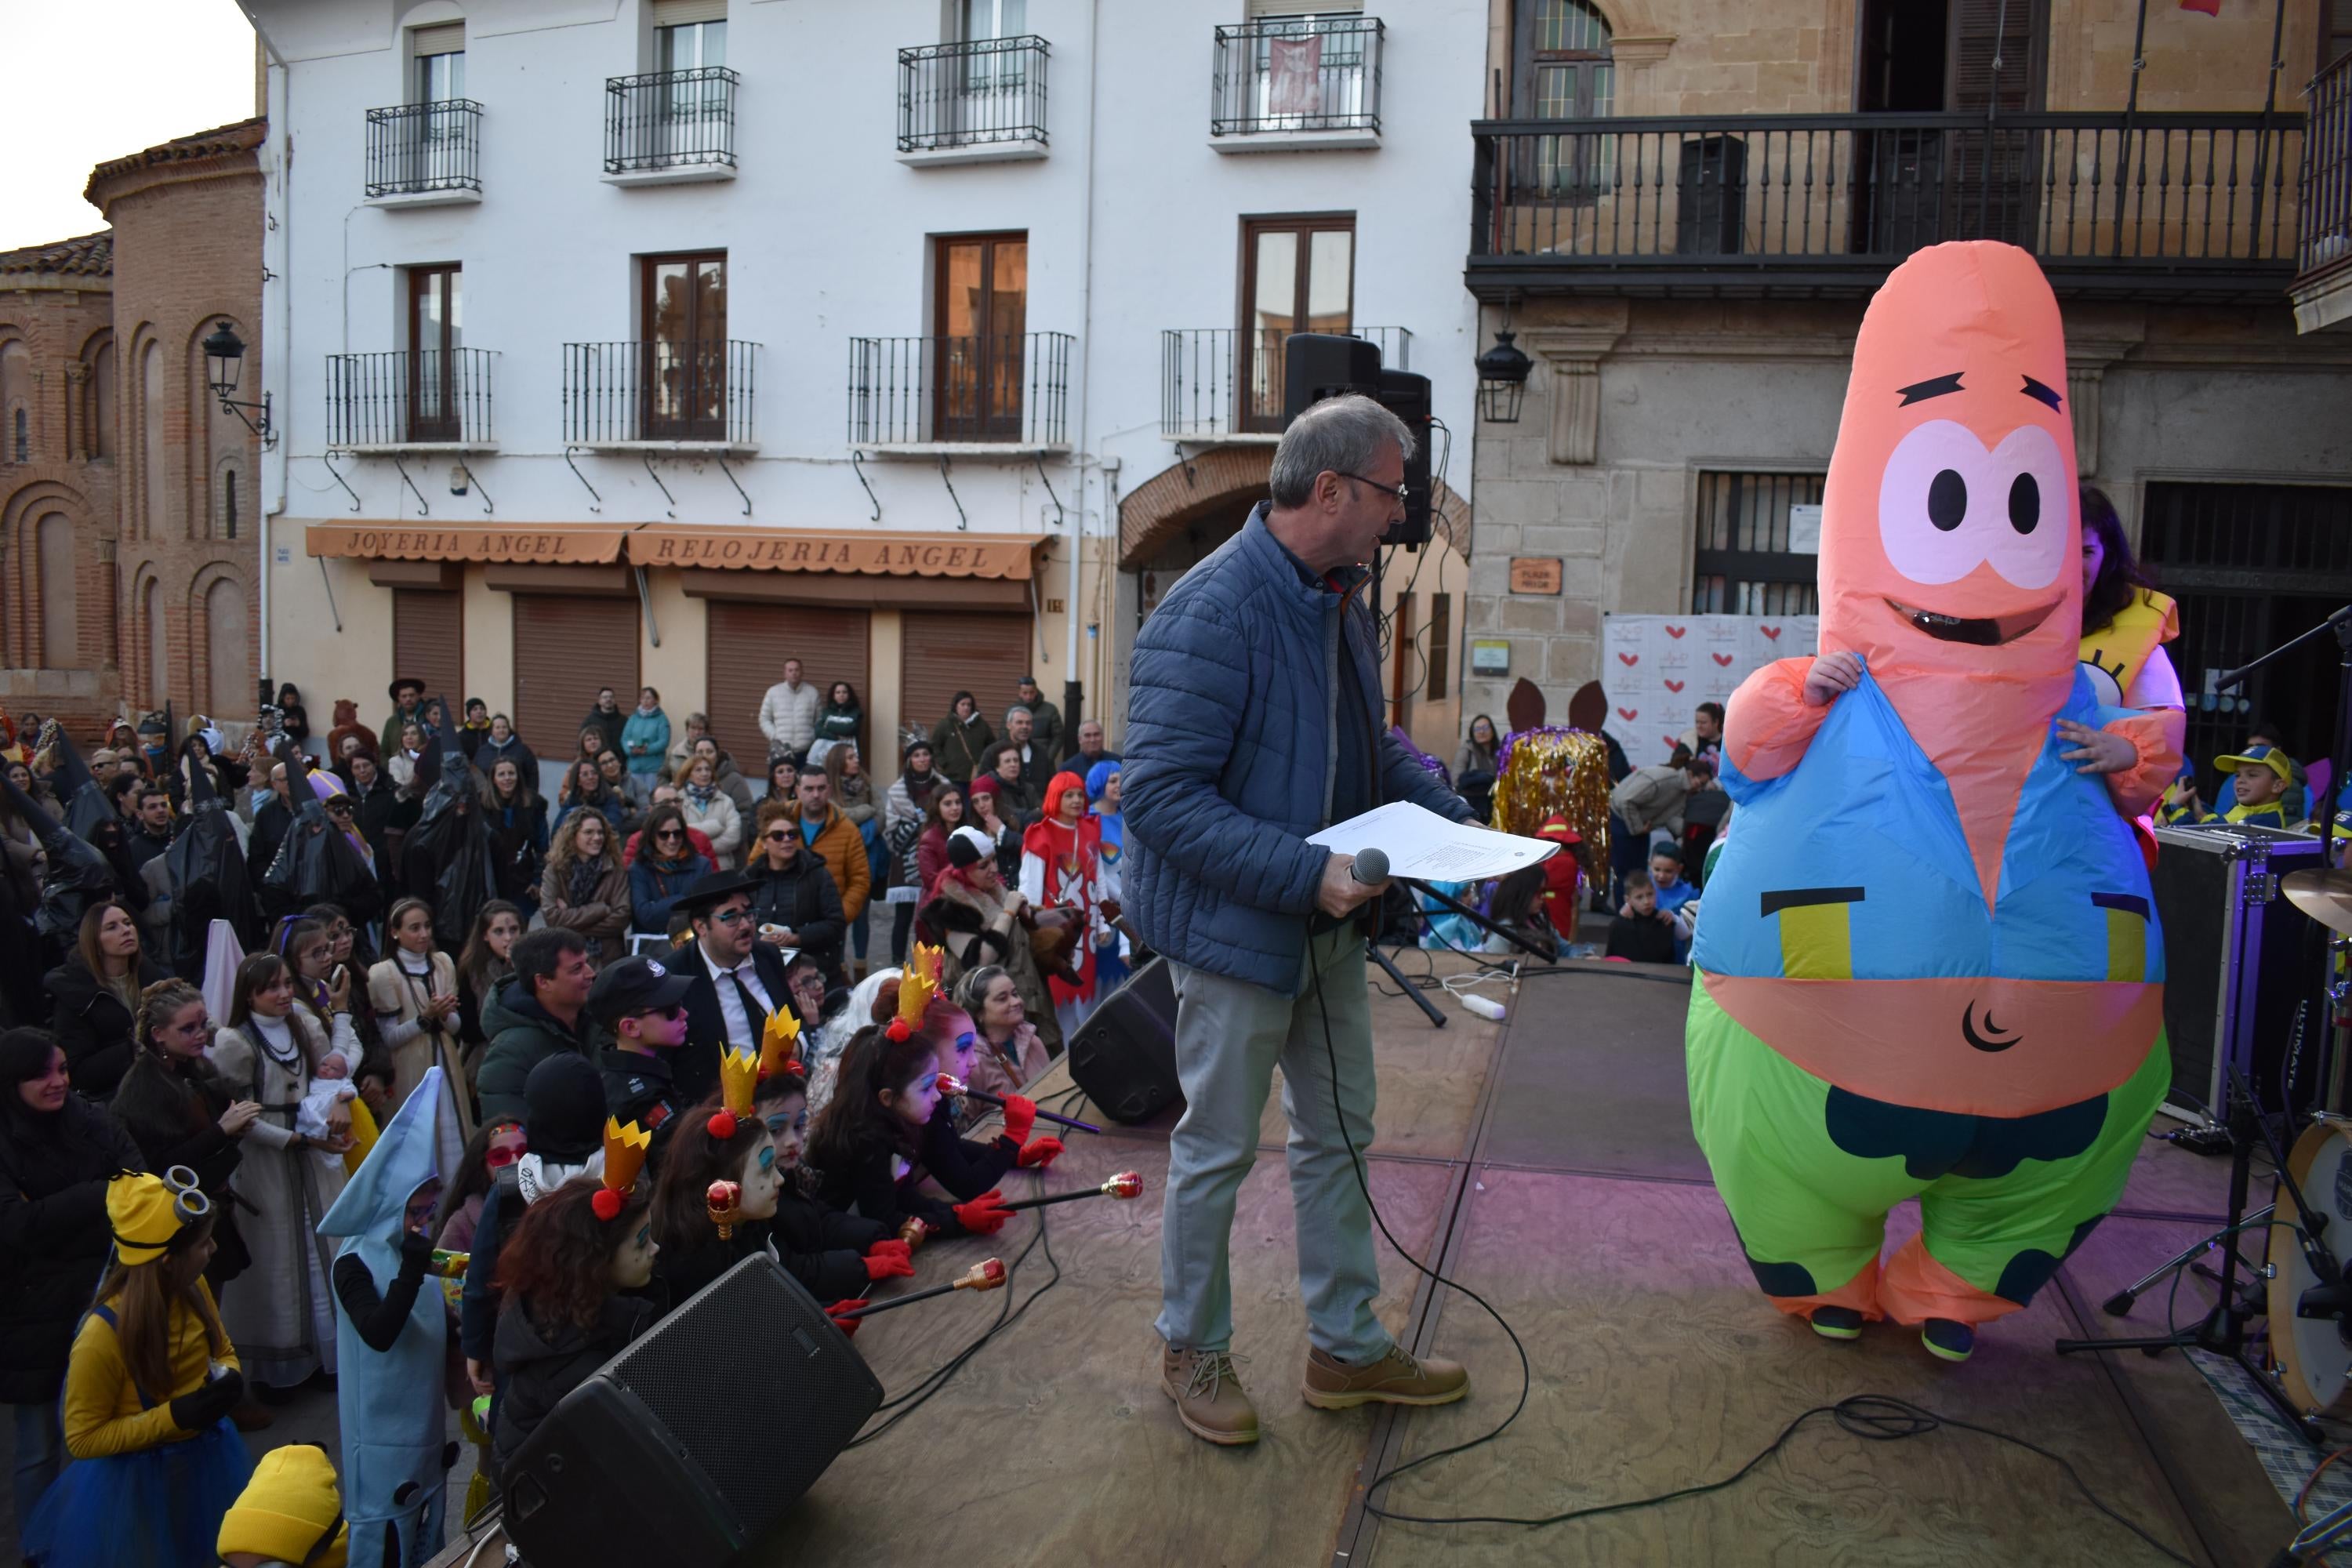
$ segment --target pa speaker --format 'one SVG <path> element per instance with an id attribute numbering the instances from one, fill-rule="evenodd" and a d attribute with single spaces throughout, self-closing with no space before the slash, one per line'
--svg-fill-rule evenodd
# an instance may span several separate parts
<path id="1" fill-rule="evenodd" d="M 504 1477 L 504 1524 L 509 1540 L 535 1568 L 632 1563 L 667 1568 L 718 1568 L 792 1508 L 880 1405 L 883 1388 L 818 1304 L 770 1258 L 756 1256 L 740 1262 L 566 1395 L 518 1450 Z"/>
<path id="2" fill-rule="evenodd" d="M 1380 395 L 1382 363 L 1379 345 L 1363 339 L 1343 335 L 1305 332 L 1289 334 L 1284 344 L 1284 422 L 1286 426 L 1312 405 L 1329 397 L 1351 392 L 1376 398 Z"/>
<path id="3" fill-rule="evenodd" d="M 1135 972 L 1125 984 L 1102 1000 L 1067 1045 L 1071 1079 L 1111 1119 L 1127 1124 L 1147 1121 L 1183 1099 L 1175 1063 L 1175 999 L 1171 975 L 1164 958 L 1154 958 Z"/>

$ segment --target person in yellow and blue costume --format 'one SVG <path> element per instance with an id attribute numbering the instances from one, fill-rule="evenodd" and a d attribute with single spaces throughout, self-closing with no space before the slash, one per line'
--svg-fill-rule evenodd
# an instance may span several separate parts
<path id="1" fill-rule="evenodd" d="M 2200 824 L 2224 823 L 2293 831 L 2303 826 L 2303 814 L 2299 808 L 2303 788 L 2295 777 L 2292 761 L 2283 750 L 2265 744 L 2253 744 L 2242 752 L 2216 758 L 2214 766 L 2232 777 L 2234 797 L 2224 811 L 2201 815 Z"/>

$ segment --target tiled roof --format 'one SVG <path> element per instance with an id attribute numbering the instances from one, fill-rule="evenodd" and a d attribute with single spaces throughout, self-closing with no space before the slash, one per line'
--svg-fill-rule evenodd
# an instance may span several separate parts
<path id="1" fill-rule="evenodd" d="M 101 181 L 137 170 L 257 149 L 267 138 L 267 119 L 256 118 L 177 138 L 129 155 L 103 162 L 93 169 L 85 191 L 86 198 Z"/>
<path id="2" fill-rule="evenodd" d="M 0 275 L 37 274 L 47 273 L 110 278 L 111 267 L 112 230 L 109 229 L 89 235 L 0 253 Z"/>

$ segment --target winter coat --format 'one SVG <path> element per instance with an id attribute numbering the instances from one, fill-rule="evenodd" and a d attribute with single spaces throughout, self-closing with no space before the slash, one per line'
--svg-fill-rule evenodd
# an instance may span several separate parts
<path id="1" fill-rule="evenodd" d="M 624 933 L 630 928 L 632 900 L 627 869 L 622 866 L 618 854 L 608 847 L 603 871 L 591 900 L 582 905 L 570 903 L 569 873 L 551 861 L 543 872 L 539 893 L 543 923 L 573 929 L 591 942 L 591 957 L 604 959 L 622 956 Z"/>
<path id="2" fill-rule="evenodd" d="M 484 806 L 484 815 L 490 830 L 492 862 L 499 897 L 530 909 L 536 906 L 541 872 L 550 839 L 550 829 L 546 804 L 533 794 L 519 805 Z"/>
<path id="3" fill-rule="evenodd" d="M 981 757 L 996 741 L 995 733 L 977 711 L 970 721 L 960 721 L 951 713 L 936 722 L 930 735 L 934 769 L 960 784 L 967 784 L 980 765 Z"/>
<path id="4" fill-rule="evenodd" d="M 478 1069 L 477 1086 L 482 1118 L 523 1120 L 526 1110 L 523 1089 L 531 1069 L 547 1058 L 569 1051 L 594 1060 L 593 1030 L 583 1010 L 575 1028 L 568 1030 L 542 1007 L 520 976 L 510 975 L 498 982 L 482 1006 L 482 1026 L 491 1041 Z"/>
<path id="5" fill-rule="evenodd" d="M 519 735 L 510 731 L 507 741 L 500 742 L 486 735 L 479 742 L 472 760 L 485 779 L 489 778 L 496 763 L 501 761 L 513 761 L 517 765 L 520 781 L 536 791 L 540 784 L 538 758 Z"/>
<path id="6" fill-rule="evenodd" d="M 1305 581 L 1294 559 L 1267 531 L 1263 502 L 1238 533 L 1183 576 L 1139 632 L 1133 661 L 1122 802 L 1129 851 L 1126 910 L 1152 948 L 1178 962 L 1295 995 L 1300 984 L 1307 931 L 1328 852 L 1306 839 L 1330 823 L 1338 761 L 1340 692 L 1350 688 L 1376 705 L 1381 688 L 1371 616 L 1362 603 Z M 1375 713 L 1366 715 L 1373 737 L 1372 802 L 1409 800 L 1453 822 L 1468 820 L 1468 806 L 1403 748 Z M 1352 660 L 1353 679 L 1343 678 L 1339 658 Z"/>
<path id="7" fill-rule="evenodd" d="M 746 872 L 758 883 L 752 894 L 752 911 L 756 923 L 779 925 L 795 931 L 801 949 L 807 952 L 830 978 L 839 966 L 847 928 L 839 890 L 828 869 L 803 847 L 785 870 L 772 869 L 764 855 Z"/>
<path id="8" fill-rule="evenodd" d="M 926 813 L 931 795 L 946 778 L 935 767 L 919 785 L 904 772 L 888 785 L 885 804 L 885 832 L 895 831 L 904 822 L 919 822 Z"/>
<path id="9" fill-rule="evenodd" d="M 76 1328 L 100 1280 L 111 1242 L 104 1191 L 113 1172 L 146 1168 L 138 1145 L 110 1112 L 71 1095 L 53 1117 L 39 1116 L 19 1104 L 0 1110 L 0 1403 L 52 1405 L 61 1387 Z"/>
<path id="10" fill-rule="evenodd" d="M 749 783 L 728 753 L 720 752 L 714 783 L 734 803 L 743 822 L 749 824 L 754 820 L 756 802 Z"/>
<path id="11" fill-rule="evenodd" d="M 854 826 L 862 829 L 877 816 L 877 805 L 870 777 L 862 773 L 855 778 L 844 777 L 835 790 L 834 803 Z"/>
<path id="12" fill-rule="evenodd" d="M 838 889 L 845 920 L 853 925 L 862 918 L 872 889 L 872 869 L 862 835 L 836 805 L 828 804 L 823 827 L 805 844 L 803 853 L 814 851 L 824 863 Z"/>
<path id="13" fill-rule="evenodd" d="M 643 775 L 657 774 L 665 765 L 670 732 L 670 724 L 666 713 L 657 707 L 650 714 L 639 710 L 632 711 L 623 727 L 621 752 L 630 773 Z"/>
<path id="14" fill-rule="evenodd" d="M 498 1317 L 492 1358 L 499 1389 L 499 1407 L 491 1446 L 494 1467 L 502 1471 L 510 1464 L 523 1444 L 562 1398 L 646 1330 L 656 1313 L 653 1303 L 642 1298 L 616 1293 L 604 1302 L 593 1328 L 585 1331 L 567 1321 L 545 1329 L 534 1322 L 525 1301 L 509 1299 Z"/>
<path id="15" fill-rule="evenodd" d="M 624 749 L 624 732 L 628 714 L 616 706 L 612 712 L 606 713 L 600 708 L 592 707 L 587 715 L 573 728 L 574 742 L 582 731 L 593 728 L 605 737 L 605 749 L 621 754 L 625 758 L 627 754 Z"/>
<path id="16" fill-rule="evenodd" d="M 738 851 L 742 849 L 747 818 L 739 810 L 725 790 L 715 788 L 707 801 L 698 802 L 692 790 L 682 791 L 679 802 L 689 829 L 701 832 L 709 840 L 719 868 L 731 868 L 738 863 Z"/>
<path id="17" fill-rule="evenodd" d="M 76 953 L 46 975 L 45 985 L 56 1004 L 52 1025 L 58 1046 L 65 1051 L 75 1090 L 100 1101 L 110 1099 L 133 1058 L 135 1021 L 131 1008 L 113 991 L 101 984 Z M 139 990 L 171 976 L 142 952 L 137 963 L 136 984 Z"/>
<path id="18" fill-rule="evenodd" d="M 836 706 L 827 701 L 821 710 L 814 727 L 815 738 L 821 740 L 858 742 L 862 745 L 865 718 L 861 705 Z"/>
<path id="19" fill-rule="evenodd" d="M 814 683 L 803 680 L 797 690 L 782 681 L 772 686 L 765 694 L 758 716 L 759 727 L 768 741 L 771 758 L 788 752 L 803 754 L 815 737 L 817 717 L 824 697 Z"/>
<path id="20" fill-rule="evenodd" d="M 906 1216 L 919 1217 L 935 1229 L 951 1236 L 964 1233 L 950 1205 L 918 1190 L 926 1175 L 959 1202 L 967 1202 L 995 1187 L 1014 1163 L 1020 1149 L 1002 1133 L 985 1144 L 964 1139 L 956 1131 L 951 1105 L 942 1098 L 919 1135 L 918 1158 L 903 1173 L 896 1171 L 899 1157 L 889 1144 L 876 1144 L 863 1151 L 847 1169 L 822 1171 L 818 1175 L 820 1197 L 829 1207 L 845 1211 L 854 1206 L 861 1218 L 881 1222 L 894 1234 Z"/>
<path id="21" fill-rule="evenodd" d="M 1031 742 L 1040 762 L 1057 756 L 1063 738 L 1064 721 L 1058 707 L 1041 694 L 1038 701 L 1033 704 L 1018 704 L 1029 708 L 1033 720 Z M 1008 708 L 1006 728 L 1010 730 L 1010 711 Z"/>
<path id="22" fill-rule="evenodd" d="M 629 866 L 628 874 L 633 909 L 633 929 L 639 931 L 666 934 L 674 903 L 698 880 L 714 868 L 710 861 L 695 853 L 680 862 L 657 863 L 651 855 L 641 856 Z"/>
<path id="23" fill-rule="evenodd" d="M 870 1281 L 862 1258 L 866 1248 L 893 1234 L 881 1221 L 837 1212 L 788 1179 L 779 1195 L 778 1210 L 771 1225 L 771 1238 L 784 1269 L 823 1303 L 862 1294 Z"/>

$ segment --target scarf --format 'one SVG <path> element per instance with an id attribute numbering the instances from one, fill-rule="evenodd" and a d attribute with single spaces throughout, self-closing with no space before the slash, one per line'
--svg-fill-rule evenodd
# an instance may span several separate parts
<path id="1" fill-rule="evenodd" d="M 684 793 L 687 798 L 695 804 L 698 812 L 707 813 L 718 790 L 716 785 L 697 785 L 689 784 Z"/>
<path id="2" fill-rule="evenodd" d="M 600 856 L 593 858 L 583 858 L 575 859 L 569 870 L 567 884 L 567 901 L 575 906 L 594 902 L 595 894 L 605 870 L 604 857 Z"/>

